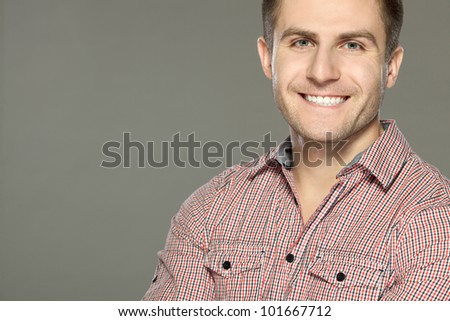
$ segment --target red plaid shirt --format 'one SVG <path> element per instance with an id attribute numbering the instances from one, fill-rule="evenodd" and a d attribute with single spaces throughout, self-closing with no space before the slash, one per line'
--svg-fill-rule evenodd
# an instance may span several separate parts
<path id="1" fill-rule="evenodd" d="M 153 280 L 144 300 L 330 300 L 450 300 L 450 181 L 435 168 L 423 161 L 413 152 L 393 121 L 381 121 L 387 130 L 373 145 L 357 157 L 337 175 L 339 180 L 305 226 L 302 222 L 292 173 L 279 152 L 289 147 L 289 140 L 255 163 L 236 166 L 225 171 L 197 190 L 183 204 L 178 214 L 173 218 L 165 249 L 158 253 L 159 261 Z"/>

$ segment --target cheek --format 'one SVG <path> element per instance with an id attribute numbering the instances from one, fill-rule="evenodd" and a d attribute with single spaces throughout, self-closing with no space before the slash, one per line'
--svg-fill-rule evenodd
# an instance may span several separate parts
<path id="1" fill-rule="evenodd" d="M 382 81 L 383 75 L 383 66 L 369 59 L 362 59 L 356 60 L 348 60 L 343 63 L 343 68 L 345 74 L 353 83 L 359 87 L 363 94 L 367 94 L 368 89 L 370 91 L 376 88 L 381 88 Z"/>
<path id="2" fill-rule="evenodd" d="M 278 84 L 288 85 L 293 82 L 300 81 L 305 77 L 305 70 L 306 66 L 305 59 L 302 59 L 297 56 L 293 55 L 279 55 L 274 63 L 274 68 L 273 72 L 274 78 Z"/>

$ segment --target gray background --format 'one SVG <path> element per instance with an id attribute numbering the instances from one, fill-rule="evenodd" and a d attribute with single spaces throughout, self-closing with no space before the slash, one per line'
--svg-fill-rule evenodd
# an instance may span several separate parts
<path id="1" fill-rule="evenodd" d="M 0 0 L 0 242 L 0 300 L 137 300 L 144 294 L 151 280 L 156 262 L 156 252 L 163 247 L 170 220 L 186 197 L 223 168 L 177 168 L 173 165 L 165 169 L 137 168 L 136 156 L 132 160 L 132 168 L 102 169 L 102 144 L 110 140 L 122 141 L 122 132 L 130 132 L 133 140 L 160 142 L 169 140 L 178 131 L 183 138 L 194 131 L 199 141 L 216 140 L 225 144 L 233 140 L 260 140 L 269 130 L 278 142 L 287 136 L 287 128 L 273 103 L 270 82 L 263 77 L 256 51 L 256 39 L 261 34 L 260 0 L 158 0 L 76 0 Z M 437 166 L 446 176 L 450 176 L 449 123 L 450 79 L 450 2 L 446 0 L 408 0 L 402 42 L 407 51 L 398 85 L 386 95 L 382 118 L 395 118 L 412 146 L 424 159 Z"/>

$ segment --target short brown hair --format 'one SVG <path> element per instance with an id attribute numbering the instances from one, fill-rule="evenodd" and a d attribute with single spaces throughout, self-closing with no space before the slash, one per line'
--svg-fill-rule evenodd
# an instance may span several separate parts
<path id="1" fill-rule="evenodd" d="M 403 22 L 404 10 L 402 0 L 379 0 L 381 9 L 381 17 L 385 26 L 386 40 L 386 59 L 389 60 L 393 52 L 399 46 L 399 38 Z M 263 0 L 262 5 L 263 26 L 264 30 L 264 37 L 271 52 L 273 45 L 273 37 L 275 25 L 281 8 L 281 0 Z"/>

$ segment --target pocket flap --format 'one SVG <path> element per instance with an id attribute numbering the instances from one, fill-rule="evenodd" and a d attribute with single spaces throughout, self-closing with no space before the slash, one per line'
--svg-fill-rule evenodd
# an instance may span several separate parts
<path id="1" fill-rule="evenodd" d="M 259 247 L 237 246 L 222 246 L 212 250 L 205 255 L 205 263 L 206 267 L 219 275 L 226 277 L 249 270 L 261 268 L 265 251 Z"/>
<path id="2" fill-rule="evenodd" d="M 358 257 L 339 254 L 319 253 L 316 260 L 310 268 L 309 273 L 318 277 L 333 285 L 340 287 L 362 286 L 377 287 L 380 285 L 380 280 L 384 277 L 385 267 L 381 264 L 372 260 L 363 259 Z"/>

